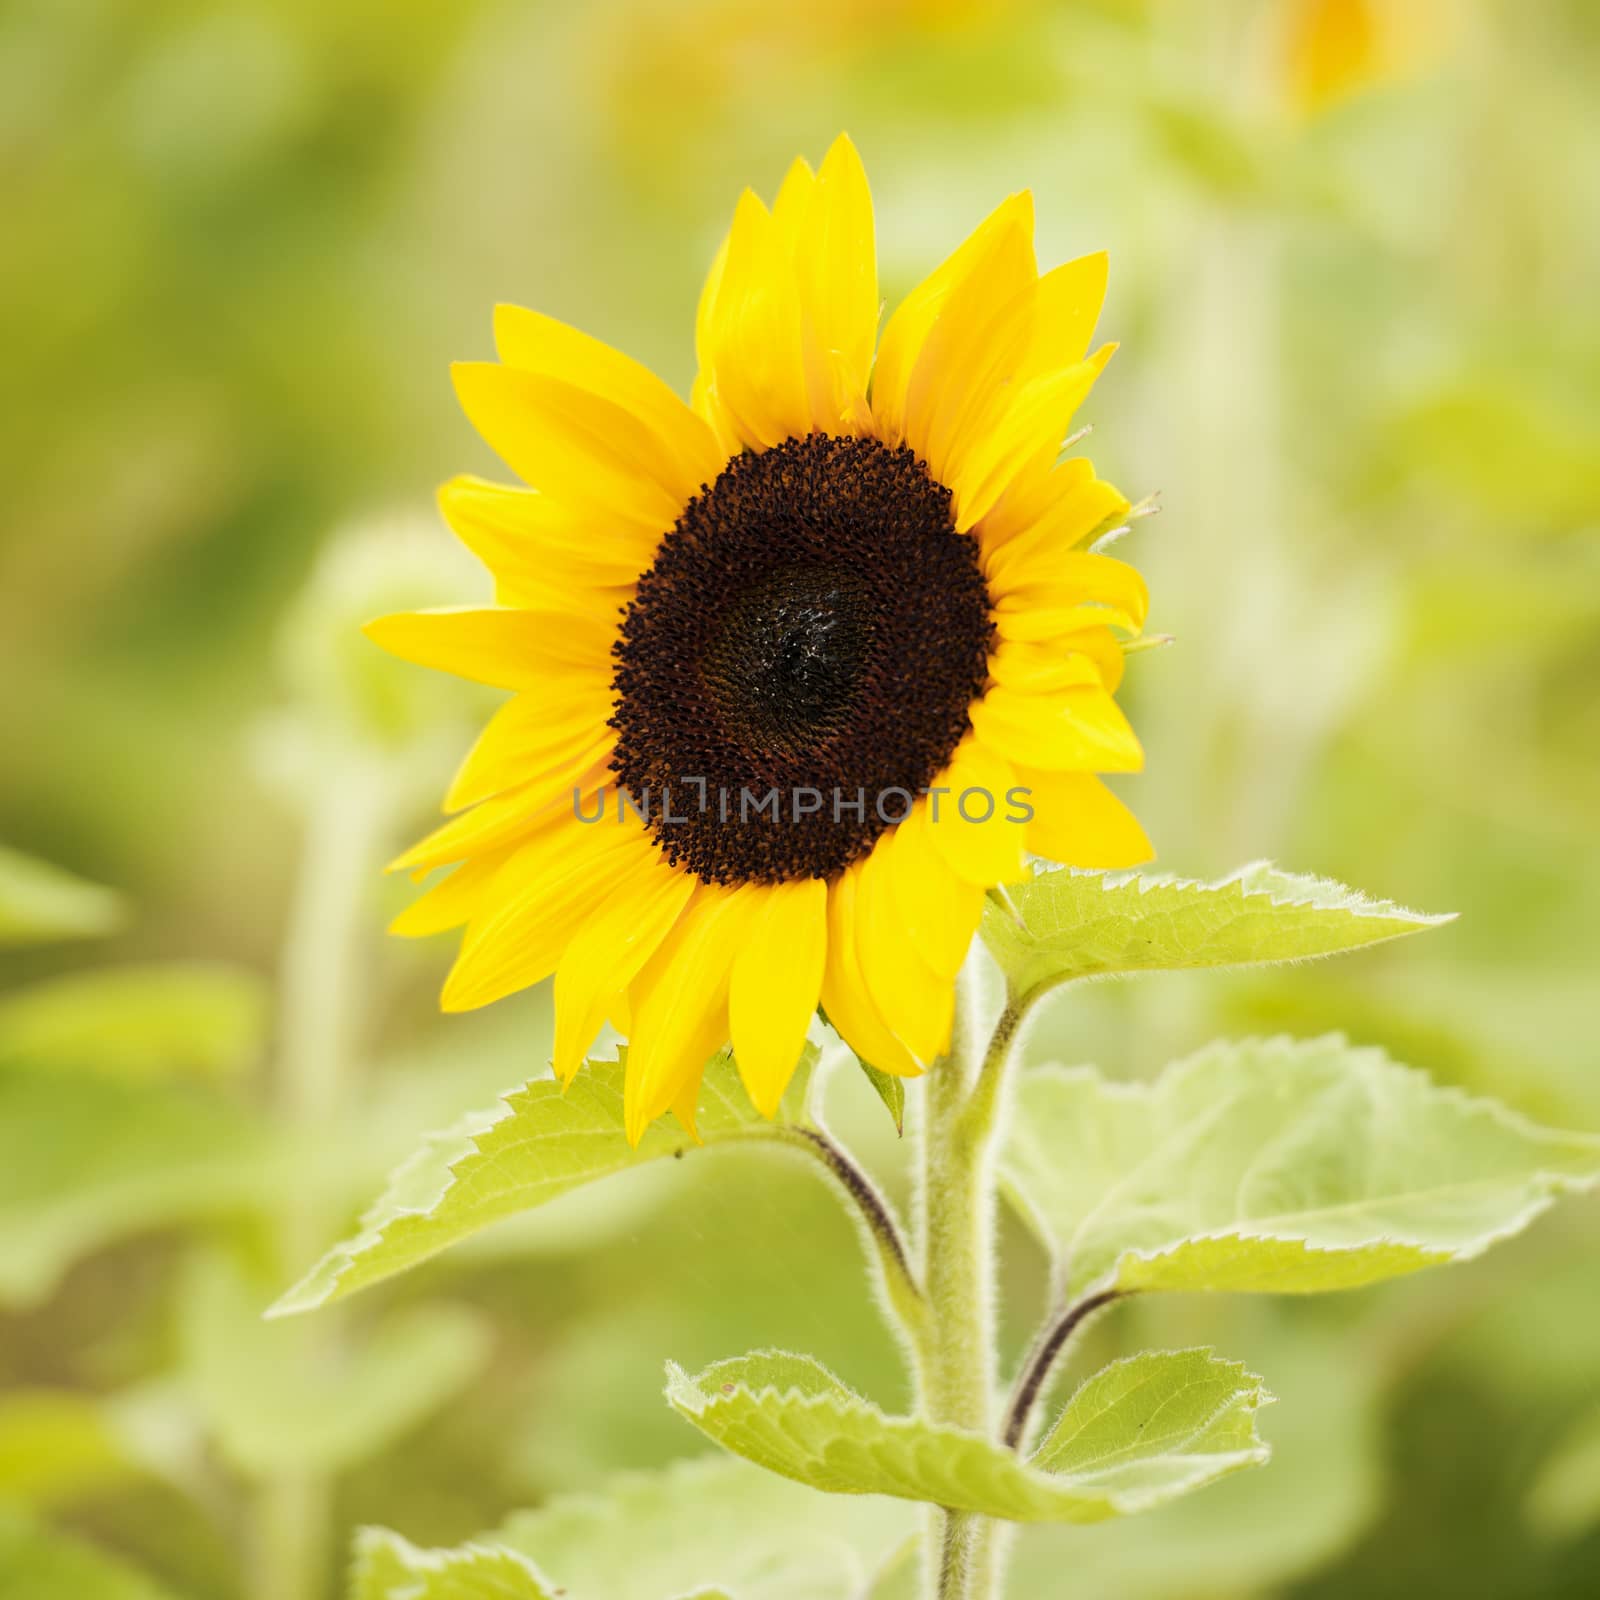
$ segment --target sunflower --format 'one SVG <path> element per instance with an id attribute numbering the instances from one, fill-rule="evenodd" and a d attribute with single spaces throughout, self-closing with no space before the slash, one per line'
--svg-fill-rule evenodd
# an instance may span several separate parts
<path id="1" fill-rule="evenodd" d="M 497 606 L 397 614 L 370 624 L 371 637 L 399 656 L 512 691 L 466 758 L 445 798 L 453 818 L 394 864 L 418 876 L 452 868 L 395 922 L 403 935 L 466 927 L 442 1004 L 463 1011 L 555 975 L 555 1074 L 568 1082 L 607 1019 L 628 1039 L 624 1118 L 630 1140 L 671 1109 L 691 1133 L 704 1064 L 728 1043 L 753 1104 L 774 1114 L 818 1010 L 861 1058 L 887 1073 L 915 1076 L 949 1048 L 956 979 L 989 889 L 1024 876 L 1026 853 L 1096 869 L 1134 865 L 1152 853 L 1140 826 L 1096 774 L 1137 770 L 1142 750 L 1115 700 L 1126 639 L 1142 628 L 1148 595 L 1134 568 L 1087 547 L 1131 509 L 1085 458 L 1061 459 L 1063 436 L 1114 347 L 1086 354 L 1107 281 L 1103 254 L 1037 271 L 1030 195 L 1012 195 L 879 327 L 872 199 L 857 152 L 842 136 L 817 171 L 797 160 L 771 208 L 745 191 L 699 300 L 691 403 L 626 356 L 542 314 L 503 306 L 494 320 L 498 361 L 457 364 L 454 382 L 466 415 L 527 488 L 457 477 L 440 491 L 445 520 L 494 574 Z"/>

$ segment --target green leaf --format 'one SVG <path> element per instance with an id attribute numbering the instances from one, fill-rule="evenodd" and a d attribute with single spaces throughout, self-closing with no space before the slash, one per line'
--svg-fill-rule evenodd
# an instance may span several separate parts
<path id="1" fill-rule="evenodd" d="M 117 928 L 122 916 L 122 900 L 112 891 L 85 881 L 57 867 L 0 846 L 0 947 L 103 935 Z"/>
<path id="2" fill-rule="evenodd" d="M 247 1475 L 262 1476 L 295 1469 L 335 1473 L 375 1456 L 438 1409 L 480 1372 L 490 1352 L 487 1328 L 478 1316 L 458 1305 L 424 1305 L 393 1312 L 330 1358 L 315 1324 L 265 1322 L 261 1316 L 268 1297 L 232 1261 L 218 1255 L 192 1261 L 183 1283 L 181 1332 L 186 1373 L 207 1425 L 228 1462 Z"/>
<path id="3" fill-rule="evenodd" d="M 856 1056 L 856 1061 L 867 1080 L 892 1117 L 897 1134 L 903 1135 L 905 1115 L 905 1081 L 902 1077 L 884 1072 Z"/>
<path id="4" fill-rule="evenodd" d="M 1004 890 L 1009 906 L 993 896 L 986 905 L 979 932 L 1016 994 L 1074 979 L 1122 975 L 1143 971 L 1225 967 L 1300 960 L 1349 950 L 1439 925 L 1452 919 L 1412 912 L 1388 902 L 1370 900 L 1330 880 L 1281 872 L 1267 863 L 1255 863 L 1214 884 L 1125 873 L 1100 874 L 1064 869 L 1037 870 L 1030 880 Z"/>
<path id="5" fill-rule="evenodd" d="M 358 1532 L 350 1592 L 351 1600 L 554 1600 L 554 1592 L 525 1559 L 506 1549 L 471 1545 L 452 1550 L 421 1550 L 391 1531 L 367 1527 Z"/>
<path id="6" fill-rule="evenodd" d="M 1002 1166 L 1002 1185 L 1080 1295 L 1103 1288 L 1305 1293 L 1356 1287 L 1439 1263 L 1470 1258 L 1525 1227 L 1561 1193 L 1600 1182 L 1600 1137 L 1544 1129 L 1494 1103 L 1437 1087 L 1424 1075 L 1333 1036 L 1311 1041 L 1279 1039 L 1212 1045 L 1147 1085 L 1110 1084 L 1090 1069 L 1047 1068 L 1024 1075 Z"/>
<path id="7" fill-rule="evenodd" d="M 0 1596 L 5 1600 L 173 1600 L 168 1591 L 142 1574 L 84 1543 L 35 1525 L 0 1508 Z"/>
<path id="8" fill-rule="evenodd" d="M 623 1131 L 624 1062 L 589 1062 L 565 1091 L 551 1079 L 538 1079 L 430 1140 L 423 1150 L 396 1171 L 385 1194 L 363 1218 L 358 1235 L 333 1249 L 270 1310 L 273 1317 L 309 1310 L 404 1270 L 496 1222 L 537 1207 L 587 1183 L 655 1160 L 684 1155 L 695 1143 L 677 1128 L 659 1121 L 647 1131 L 636 1150 L 628 1145 Z M 776 1136 L 777 1124 L 765 1121 L 751 1104 L 725 1054 L 707 1066 L 700 1099 L 699 1139 L 705 1145 Z M 810 1048 L 786 1095 L 778 1121 L 797 1119 L 816 1052 Z"/>
<path id="9" fill-rule="evenodd" d="M 1038 1451 L 1027 1461 L 979 1435 L 909 1417 L 889 1417 L 808 1357 L 767 1351 L 715 1364 L 693 1379 L 669 1363 L 667 1397 L 677 1410 L 721 1446 L 770 1470 L 829 1493 L 890 1495 L 1022 1522 L 1090 1522 L 1145 1510 L 1266 1459 L 1268 1451 L 1253 1428 L 1256 1410 L 1270 1399 L 1258 1379 L 1204 1351 L 1150 1352 L 1111 1365 L 1082 1386 Z"/>
<path id="10" fill-rule="evenodd" d="M 626 1474 L 600 1495 L 561 1497 L 536 1511 L 514 1515 L 499 1530 L 479 1536 L 458 1550 L 421 1552 L 382 1530 L 367 1529 L 359 1536 L 352 1600 L 527 1600 L 549 1593 L 571 1600 L 832 1600 L 862 1592 L 899 1558 L 921 1522 L 916 1508 L 895 1502 L 829 1499 L 728 1456 L 676 1463 L 662 1472 Z"/>
<path id="11" fill-rule="evenodd" d="M 268 1009 L 265 988 L 259 977 L 243 968 L 199 962 L 127 967 L 74 974 L 39 983 L 0 999 L 0 1059 L 56 1069 L 90 1070 L 142 1077 L 182 1074 L 199 1077 L 226 1076 L 248 1064 L 262 1046 Z"/>
<path id="12" fill-rule="evenodd" d="M 1219 1339 L 1244 1341 L 1255 1365 L 1270 1373 L 1277 1402 L 1270 1414 L 1271 1468 L 1263 1474 L 1242 1474 L 1163 1508 L 1154 1517 L 1099 1525 L 1090 1539 L 1075 1527 L 1038 1525 L 1023 1530 L 1011 1563 L 1011 1592 L 1020 1600 L 1056 1596 L 1063 1573 L 1071 1573 L 1070 1600 L 1194 1600 L 1198 1597 L 1257 1597 L 1290 1593 L 1295 1580 L 1323 1569 L 1369 1527 L 1383 1507 L 1384 1490 L 1377 1363 L 1350 1361 L 1347 1335 L 1283 1302 L 1231 1299 L 1184 1307 L 1172 1300 L 1123 1314 L 1118 1330 L 1137 1340 L 1151 1321 L 1169 1324 L 1197 1312 Z"/>
<path id="13" fill-rule="evenodd" d="M 0 1070 L 0 1302 L 31 1303 L 45 1297 L 72 1262 L 108 1243 L 177 1221 L 238 1215 L 272 1194 L 279 1161 L 267 1133 L 240 1108 L 191 1089 L 88 1075 Z"/>
<path id="14" fill-rule="evenodd" d="M 877 1096 L 891 1115 L 898 1136 L 904 1134 L 905 1079 L 883 1071 L 857 1055 L 828 1017 L 825 1009 L 819 1006 L 818 1015 L 836 1036 L 845 1055 L 857 1065 Z"/>

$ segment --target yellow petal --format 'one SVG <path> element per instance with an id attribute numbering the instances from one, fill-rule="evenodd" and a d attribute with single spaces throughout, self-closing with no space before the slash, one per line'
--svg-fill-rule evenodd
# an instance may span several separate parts
<path id="1" fill-rule="evenodd" d="M 576 782 L 612 754 L 615 732 L 606 725 L 613 705 L 609 692 L 562 684 L 556 688 L 520 694 L 497 710 L 460 766 L 445 796 L 444 810 L 458 811 L 528 782 L 567 774 Z"/>
<path id="2" fill-rule="evenodd" d="M 1065 496 L 1071 496 L 1096 479 L 1092 462 L 1080 456 L 1059 461 L 1059 448 L 1052 446 L 1027 463 L 976 530 L 985 554 L 986 565 L 993 552 L 1013 538 L 1033 528 L 1053 510 Z"/>
<path id="3" fill-rule="evenodd" d="M 446 1012 L 475 1009 L 542 980 L 554 971 L 585 910 L 652 860 L 658 854 L 641 827 L 610 824 L 584 826 L 569 816 L 550 825 L 511 855 L 494 879 L 484 914 L 469 922 L 459 956 L 446 982 L 441 1004 Z"/>
<path id="4" fill-rule="evenodd" d="M 723 266 L 704 317 L 703 378 L 745 444 L 762 449 L 811 431 L 812 422 L 803 360 L 803 323 L 799 290 L 792 259 L 769 211 L 748 189 L 738 202 Z"/>
<path id="5" fill-rule="evenodd" d="M 1103 253 L 1084 257 L 1043 275 L 1037 287 L 1032 341 L 1015 379 L 1016 388 L 1072 367 L 1083 358 L 1104 296 L 1107 264 Z M 983 518 L 979 531 L 986 550 L 1029 528 L 1046 516 L 1060 497 L 1094 476 L 1090 462 L 1079 460 L 1058 463 L 1062 439 L 1052 430 L 1031 456 L 1017 464 L 1003 493 Z"/>
<path id="6" fill-rule="evenodd" d="M 1095 477 L 1089 461 L 1078 458 L 1068 462 L 1042 480 L 1037 493 L 1028 496 L 1027 504 L 1016 498 L 1016 485 L 1003 496 L 995 511 L 980 524 L 979 537 L 992 593 L 1027 578 L 1023 577 L 1083 543 L 1102 528 L 1115 525 L 1130 509 L 1126 497 L 1113 486 Z"/>
<path id="7" fill-rule="evenodd" d="M 389 932 L 402 937 L 424 937 L 462 925 L 479 911 L 489 884 L 511 853 L 511 848 L 507 847 L 462 863 L 399 914 L 389 925 Z"/>
<path id="8" fill-rule="evenodd" d="M 1122 644 L 1108 627 L 1098 626 L 1058 636 L 1050 641 L 1050 647 L 1071 654 L 1082 654 L 1094 662 L 1099 673 L 1102 687 L 1112 694 L 1117 692 L 1125 672 L 1126 654 Z"/>
<path id="9" fill-rule="evenodd" d="M 691 392 L 691 404 L 696 413 L 704 418 L 712 429 L 720 446 L 731 459 L 745 448 L 737 424 L 715 390 L 712 378 L 708 371 L 701 371 L 694 379 Z"/>
<path id="10" fill-rule="evenodd" d="M 614 404 L 565 382 L 489 362 L 460 362 L 451 367 L 459 403 L 482 436 L 523 481 L 556 500 L 610 518 L 626 518 L 667 531 L 700 485 L 636 418 Z"/>
<path id="11" fill-rule="evenodd" d="M 761 889 L 745 941 L 734 958 L 729 995 L 729 1021 L 735 1061 L 752 1103 L 766 1117 L 774 1117 L 803 1050 L 809 1022 L 817 1007 L 827 950 L 827 887 L 821 879 L 805 879 Z"/>
<path id="12" fill-rule="evenodd" d="M 461 607 L 392 614 L 367 623 L 363 631 L 383 649 L 403 659 L 496 687 L 516 689 L 537 687 L 576 673 L 609 679 L 609 651 L 617 619 L 580 612 L 565 615 L 512 608 L 496 609 Z"/>
<path id="13" fill-rule="evenodd" d="M 641 364 L 596 339 L 550 317 L 517 306 L 501 304 L 495 311 L 495 342 L 501 361 L 507 366 L 558 380 L 606 400 L 649 430 L 657 446 L 673 454 L 687 482 L 694 486 L 712 479 L 720 469 L 724 458 L 708 426 L 662 381 Z"/>
<path id="14" fill-rule="evenodd" d="M 908 820 L 894 830 L 890 850 L 893 890 L 909 943 L 937 975 L 953 980 L 965 959 L 982 910 L 984 887 L 963 881 L 950 868 L 931 837 L 927 799 L 921 799 Z"/>
<path id="15" fill-rule="evenodd" d="M 1076 687 L 1044 694 L 1027 694 L 997 686 L 970 709 L 972 726 L 985 745 L 1014 762 L 1055 771 L 1127 772 L 1140 770 L 1143 764 L 1142 748 L 1113 696 L 1098 687 Z"/>
<path id="16" fill-rule="evenodd" d="M 955 494 L 957 528 L 970 529 L 986 515 L 1027 464 L 1045 450 L 1061 447 L 1075 414 L 1116 347 L 1108 344 L 1092 357 L 1066 370 L 1019 385 L 1011 394 L 1001 415 L 985 418 L 980 434 L 965 441 L 965 447 L 948 461 L 944 480 Z"/>
<path id="17" fill-rule="evenodd" d="M 710 427 L 726 457 L 737 454 L 744 446 L 737 424 L 715 388 L 713 361 L 716 306 L 727 262 L 729 238 L 725 237 L 713 259 L 698 302 L 695 333 L 695 345 L 698 370 L 691 389 L 691 407 Z"/>
<path id="18" fill-rule="evenodd" d="M 609 597 L 611 606 L 625 604 L 634 582 L 652 561 L 663 530 L 652 523 L 623 520 L 601 521 L 590 511 L 577 510 L 536 491 L 491 483 L 471 476 L 459 476 L 442 485 L 437 498 L 447 525 L 499 580 L 520 597 L 512 602 L 533 609 L 545 609 L 544 603 L 520 598 L 521 593 L 579 586 Z"/>
<path id="19" fill-rule="evenodd" d="M 794 244 L 794 259 L 805 323 L 805 366 L 813 420 L 826 431 L 859 434 L 871 431 L 872 420 L 867 398 L 879 312 L 873 210 L 865 170 L 851 141 L 842 134 L 830 149 L 815 180 L 805 189 L 802 228 Z M 784 198 L 781 194 L 775 216 L 783 213 Z"/>
<path id="20" fill-rule="evenodd" d="M 1039 278 L 1032 342 L 1018 376 L 1022 382 L 1073 366 L 1084 357 L 1104 302 L 1108 278 L 1108 256 L 1102 251 L 1083 256 L 1051 270 Z"/>
<path id="21" fill-rule="evenodd" d="M 705 1069 L 710 1063 L 709 1055 L 699 1070 L 687 1076 L 671 1102 L 670 1110 L 691 1140 L 697 1144 L 703 1143 L 697 1130 L 697 1109 Z"/>
<path id="22" fill-rule="evenodd" d="M 923 1069 L 912 1054 L 894 1034 L 877 1011 L 861 973 L 856 946 L 860 862 L 848 867 L 828 886 L 828 952 L 820 999 L 830 1024 L 860 1059 L 885 1072 L 900 1076 L 918 1076 Z"/>
<path id="23" fill-rule="evenodd" d="M 907 929 L 895 895 L 891 834 L 881 835 L 870 855 L 860 865 L 856 918 L 856 951 L 862 975 L 876 1011 L 923 1066 L 929 1065 L 948 1049 L 953 1014 L 954 986 L 950 977 L 938 975 L 914 947 L 908 949 Z"/>
<path id="24" fill-rule="evenodd" d="M 574 811 L 593 816 L 598 793 L 609 777 L 608 756 L 601 756 L 588 770 L 555 769 L 523 784 L 491 796 L 434 831 L 390 864 L 387 870 L 419 872 L 522 841 L 564 820 L 577 826 Z"/>
<path id="25" fill-rule="evenodd" d="M 960 743 L 948 768 L 929 791 L 931 830 L 934 842 L 951 870 L 965 882 L 985 887 L 1025 877 L 1022 859 L 1024 836 L 1019 812 L 1009 795 L 1016 782 L 1010 762 L 990 744 L 970 734 Z M 972 706 L 973 727 L 979 731 L 977 717 L 982 703 Z"/>
<path id="26" fill-rule="evenodd" d="M 714 256 L 701 292 L 697 306 L 695 332 L 695 349 L 697 363 L 703 374 L 711 365 L 714 346 L 715 318 L 716 306 L 726 268 L 731 239 L 731 233 L 723 238 Z"/>
<path id="27" fill-rule="evenodd" d="M 885 327 L 873 373 L 871 399 L 881 436 L 887 444 L 899 444 L 905 439 L 908 390 L 930 334 L 953 291 L 967 279 L 978 263 L 992 258 L 1000 247 L 998 241 L 1018 233 L 1031 243 L 1033 228 L 1033 201 L 1027 192 L 1011 195 L 981 224 L 956 251 L 905 298 Z"/>
<path id="28" fill-rule="evenodd" d="M 669 866 L 658 852 L 657 859 L 617 885 L 589 914 L 561 957 L 556 969 L 554 988 L 555 1013 L 554 1072 L 563 1083 L 571 1080 L 604 1020 L 680 918 L 698 882 L 693 875 Z"/>
<path id="29" fill-rule="evenodd" d="M 1154 849 L 1138 821 L 1118 797 L 1094 774 L 1055 772 L 1018 767 L 1018 779 L 1030 789 L 1035 815 L 1027 830 L 1028 849 L 1035 854 L 1070 866 L 1099 870 L 1114 870 L 1138 865 L 1153 859 Z"/>
<path id="30" fill-rule="evenodd" d="M 1006 579 L 990 584 L 995 618 L 1022 617 L 1034 612 L 1057 613 L 1089 604 L 1106 608 L 1105 620 L 1137 633 L 1142 629 L 1148 613 L 1149 598 L 1147 584 L 1136 568 L 1111 556 L 1084 551 L 1068 551 L 1011 565 Z"/>
<path id="31" fill-rule="evenodd" d="M 1057 648 L 1052 644 L 1003 640 L 989 657 L 989 673 L 995 683 L 1028 694 L 1038 694 L 1080 685 L 1103 686 L 1102 668 L 1096 658 L 1082 651 Z M 1113 652 L 1121 660 L 1121 653 L 1118 649 Z"/>
<path id="32" fill-rule="evenodd" d="M 1053 607 L 1039 606 L 1027 609 L 992 613 L 995 629 L 1001 639 L 1022 642 L 1048 642 L 1054 644 L 1071 635 L 1096 628 L 1116 627 L 1131 633 L 1138 631 L 1132 619 L 1126 615 L 1109 610 L 1100 603 L 1085 603 L 1076 606 Z"/>
<path id="33" fill-rule="evenodd" d="M 816 188 L 816 177 L 808 162 L 802 157 L 797 157 L 790 166 L 773 205 L 771 214 L 776 232 L 790 258 L 795 260 L 802 246 L 810 220 L 812 203 Z"/>
<path id="34" fill-rule="evenodd" d="M 639 975 L 632 989 L 633 1028 L 630 1039 L 624 1089 L 625 1130 L 631 1143 L 636 1144 L 647 1126 L 676 1102 L 689 1079 L 697 1081 L 707 1059 L 727 1041 L 727 996 L 732 963 L 747 928 L 753 902 L 749 890 L 701 884 L 677 923 Z"/>
<path id="35" fill-rule="evenodd" d="M 935 479 L 955 489 L 969 446 L 986 435 L 991 417 L 1003 404 L 1031 339 L 1036 291 L 1035 268 L 1031 234 L 1016 217 L 1010 226 L 996 230 L 963 281 L 952 288 L 926 339 L 907 388 L 904 439 L 926 461 Z M 958 492 L 958 527 L 971 527 L 972 519 L 963 520 Z"/>

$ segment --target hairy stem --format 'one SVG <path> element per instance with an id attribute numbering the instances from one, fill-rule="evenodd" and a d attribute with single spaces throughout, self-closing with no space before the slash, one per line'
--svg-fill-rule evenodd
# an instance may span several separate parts
<path id="1" fill-rule="evenodd" d="M 993 1159 L 1005 1067 L 1021 1016 L 1008 1006 L 975 1068 L 964 985 L 958 1000 L 951 1050 L 926 1076 L 923 1103 L 918 1217 L 923 1277 L 930 1319 L 929 1349 L 919 1371 L 919 1405 L 927 1419 L 990 1435 L 995 1424 L 994 1198 Z M 994 1600 L 999 1592 L 1001 1545 L 988 1518 L 943 1508 L 929 1533 L 929 1592 L 938 1600 Z"/>
<path id="2" fill-rule="evenodd" d="M 1021 1448 L 1034 1409 L 1054 1367 L 1074 1334 L 1090 1315 L 1123 1296 L 1122 1291 L 1106 1290 L 1086 1297 L 1072 1304 L 1051 1324 L 1046 1327 L 1017 1378 L 1007 1410 L 1002 1436 L 1004 1444 L 1013 1449 Z"/>

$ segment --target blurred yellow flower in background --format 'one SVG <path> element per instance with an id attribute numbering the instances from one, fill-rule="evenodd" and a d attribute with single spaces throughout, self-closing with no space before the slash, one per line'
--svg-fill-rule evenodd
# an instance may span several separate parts
<path id="1" fill-rule="evenodd" d="M 1286 34 L 1287 73 L 1291 95 L 1301 111 L 1313 115 L 1392 78 L 1418 71 L 1444 51 L 1452 30 L 1452 17 L 1445 0 L 1294 0 Z"/>
<path id="2" fill-rule="evenodd" d="M 770 1116 L 795 1069 L 817 1004 L 861 1057 L 896 1075 L 916 1075 L 949 1047 L 955 980 L 989 887 L 1019 877 L 1025 851 L 1083 867 L 1127 867 L 1151 855 L 1141 827 L 1096 774 L 1138 769 L 1143 752 L 1116 703 L 1125 639 L 1142 629 L 1148 597 L 1135 569 L 1087 546 L 1127 518 L 1130 504 L 1081 458 L 1059 460 L 1064 435 L 1114 347 L 1087 352 L 1106 288 L 1106 257 L 1091 254 L 1041 275 L 1034 259 L 1032 197 L 1012 195 L 903 303 L 877 338 L 880 305 L 871 196 L 855 147 L 839 138 L 818 172 L 796 161 L 771 209 L 746 190 L 700 299 L 692 406 L 633 361 L 548 317 L 504 306 L 495 318 L 499 362 L 457 365 L 456 390 L 472 422 L 530 489 L 457 478 L 441 494 L 446 520 L 495 574 L 499 608 L 390 615 L 369 629 L 394 654 L 514 691 L 467 758 L 446 799 L 460 814 L 396 863 L 418 874 L 458 864 L 395 924 L 409 935 L 466 925 L 444 1006 L 472 1009 L 555 974 L 557 1075 L 569 1080 L 607 1017 L 629 1038 L 625 1110 L 631 1139 L 670 1108 L 692 1132 L 703 1065 L 730 1037 L 748 1093 Z"/>

